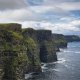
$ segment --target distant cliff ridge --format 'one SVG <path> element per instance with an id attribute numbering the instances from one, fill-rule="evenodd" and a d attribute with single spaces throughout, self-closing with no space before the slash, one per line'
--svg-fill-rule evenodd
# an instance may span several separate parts
<path id="1" fill-rule="evenodd" d="M 66 35 L 65 38 L 67 42 L 79 41 L 80 41 L 80 37 L 76 35 Z"/>
<path id="2" fill-rule="evenodd" d="M 12 23 L 8 24 L 0 24 L 0 80 L 24 80 L 24 74 L 31 72 L 35 72 L 38 73 L 42 71 L 41 68 L 41 62 L 46 62 L 44 63 L 57 61 L 57 57 L 56 52 L 59 51 L 59 48 L 67 47 L 67 36 L 66 39 L 65 39 L 64 35 L 60 34 L 51 34 L 53 33 L 49 30 L 35 30 L 31 28 L 22 29 L 20 24 Z"/>
<path id="3" fill-rule="evenodd" d="M 53 39 L 53 43 L 54 42 L 56 47 L 59 48 L 63 48 L 67 47 L 67 42 L 64 35 L 60 34 L 54 34 L 52 35 Z"/>

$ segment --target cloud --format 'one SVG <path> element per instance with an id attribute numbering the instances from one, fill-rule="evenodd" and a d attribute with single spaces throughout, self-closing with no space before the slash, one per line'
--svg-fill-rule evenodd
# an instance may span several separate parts
<path id="1" fill-rule="evenodd" d="M 58 7 L 64 10 L 70 11 L 71 10 L 80 10 L 80 2 L 63 2 L 65 3 L 61 3 Z"/>
<path id="2" fill-rule="evenodd" d="M 51 30 L 56 33 L 66 33 L 70 32 L 69 33 L 73 32 L 75 33 L 80 31 L 80 21 L 79 16 L 80 18 L 79 14 L 77 17 L 76 14 L 78 14 L 80 10 L 80 0 L 0 0 L 0 23 L 10 22 L 14 22 L 21 23 L 23 25 L 23 29 L 25 27 L 31 27 L 37 29 L 47 29 Z M 73 11 L 75 12 L 70 12 Z M 77 10 L 77 13 L 76 12 Z"/>
<path id="3" fill-rule="evenodd" d="M 60 8 L 66 10 L 76 10 L 74 9 L 80 10 L 79 4 L 80 6 L 80 1 L 78 0 L 0 0 L 0 8 L 1 10 L 8 9 L 14 9 L 28 7 L 33 6 L 33 7 L 38 6 L 42 7 L 40 6 L 50 6 L 54 8 Z"/>
<path id="4" fill-rule="evenodd" d="M 26 1 L 24 0 L 0 0 L 0 10 L 12 9 L 16 9 L 19 8 L 17 9 L 21 8 L 26 7 Z"/>
<path id="5" fill-rule="evenodd" d="M 43 4 L 44 0 L 27 0 L 28 4 L 32 6 L 36 6 L 41 5 Z"/>
<path id="6" fill-rule="evenodd" d="M 18 9 L 10 10 L 0 11 L 0 16 L 1 14 L 0 19 L 1 19 L 0 22 L 4 21 L 3 20 L 17 21 L 43 21 L 41 20 L 49 21 L 54 19 L 52 18 L 62 18 L 60 17 L 68 15 L 69 17 L 68 13 L 66 13 L 63 11 L 59 12 L 56 10 L 54 9 L 56 8 L 51 7 L 47 6 L 49 7 L 41 6 L 42 7 L 38 6 L 39 7 L 34 6 L 36 7 L 30 7 Z M 1 21 L 1 20 L 2 20 L 2 21 Z"/>
<path id="7" fill-rule="evenodd" d="M 1 14 L 0 18 L 1 20 L 5 19 L 3 20 L 7 20 L 7 19 L 11 21 L 19 21 L 32 20 L 32 18 L 35 19 L 35 15 L 37 14 L 30 9 L 28 8 L 23 8 L 21 9 L 10 10 L 4 11 L 0 11 L 0 16 Z"/>
<path id="8" fill-rule="evenodd" d="M 8 10 L 0 11 L 0 16 L 1 14 L 0 19 L 2 19 L 2 21 L 4 20 L 8 20 L 6 19 L 13 21 L 29 21 L 27 20 L 32 21 L 40 21 L 44 20 L 47 21 L 51 21 L 55 22 L 53 21 L 58 21 L 62 18 L 65 17 L 67 17 L 70 16 L 68 17 L 72 16 L 72 13 L 68 12 L 70 11 L 65 11 L 69 9 L 68 8 L 72 6 L 71 4 L 73 4 L 73 2 L 70 3 L 68 2 L 69 3 L 65 2 L 66 1 L 68 0 L 57 0 L 59 1 L 51 0 L 52 1 L 48 0 L 36 0 L 38 1 L 34 0 L 17 0 L 11 1 L 13 0 L 9 0 L 3 1 L 5 0 L 0 0 L 0 4 L 3 4 L 1 5 L 0 6 L 0 8 L 5 9 L 10 9 Z M 77 3 L 77 1 L 73 6 L 75 7 L 77 5 L 78 7 L 79 3 L 78 2 L 78 6 Z M 29 4 L 34 3 L 35 6 Z M 38 6 L 35 4 L 39 4 Z M 64 2 L 66 3 L 60 3 L 63 2 Z M 56 2 L 55 3 L 55 4 L 52 3 Z M 13 9 L 14 7 L 14 11 Z M 67 9 L 66 8 L 67 6 Z"/>
<path id="9" fill-rule="evenodd" d="M 76 32 L 80 32 L 80 20 L 74 20 L 68 23 L 58 23 L 52 24 L 54 23 L 44 21 L 40 22 L 36 21 L 27 21 L 22 23 L 23 27 L 24 28 L 31 27 L 35 29 L 43 29 L 52 30 L 53 33 L 63 33 L 64 34 L 68 32 L 68 33 L 72 34 L 74 32 L 76 35 Z"/>

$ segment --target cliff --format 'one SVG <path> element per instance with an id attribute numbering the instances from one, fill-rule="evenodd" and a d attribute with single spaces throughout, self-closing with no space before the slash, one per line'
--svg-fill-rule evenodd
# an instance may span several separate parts
<path id="1" fill-rule="evenodd" d="M 37 51 L 39 48 L 39 53 L 38 51 L 39 57 L 41 62 L 47 62 L 56 61 L 57 59 L 57 57 L 55 47 L 53 44 L 52 38 L 52 34 L 50 30 L 36 30 L 29 28 L 28 29 L 24 29 L 23 32 L 24 37 L 27 37 L 25 38 L 30 37 L 36 42 L 37 46 L 38 44 L 38 48 Z"/>
<path id="2" fill-rule="evenodd" d="M 24 74 L 31 72 L 41 72 L 41 67 L 39 55 L 39 48 L 36 42 L 29 36 L 25 37 L 26 36 L 22 35 L 22 31 L 21 26 L 20 24 L 16 24 L 10 23 L 12 24 L 1 24 L 0 27 L 0 80 L 23 80 L 24 78 Z"/>
<path id="3" fill-rule="evenodd" d="M 22 32 L 24 41 L 23 39 L 23 41 L 25 45 L 25 46 L 27 49 L 27 53 L 26 54 L 28 57 L 29 61 L 28 65 L 26 69 L 26 73 L 31 72 L 38 72 L 36 73 L 41 72 L 41 64 L 39 56 L 39 50 L 40 52 L 39 47 L 39 46 L 36 40 L 36 38 L 35 31 L 32 29 L 24 29 Z"/>
<path id="4" fill-rule="evenodd" d="M 54 42 L 56 47 L 59 48 L 63 48 L 67 47 L 67 42 L 64 35 L 60 34 L 53 34 L 52 38 L 53 36 L 53 42 Z M 58 50 L 58 49 L 57 48 L 57 50 Z"/>
<path id="5" fill-rule="evenodd" d="M 52 40 L 52 32 L 49 30 L 37 30 L 37 38 L 40 48 L 40 60 L 43 62 L 50 62 L 57 61 L 56 49 L 55 48 L 54 44 Z"/>
<path id="6" fill-rule="evenodd" d="M 2 25 L 1 23 L 0 28 L 0 80 L 23 80 L 22 75 L 23 77 L 23 72 L 24 66 L 28 61 L 27 57 L 25 53 L 25 49 L 23 43 L 23 37 L 21 31 L 20 33 L 21 29 L 21 25 L 19 24 L 13 24 L 15 25 L 11 24 L 13 25 L 9 24 L 6 24 Z M 18 25 L 18 29 L 17 27 Z"/>
<path id="7" fill-rule="evenodd" d="M 80 37 L 76 35 L 66 35 L 65 38 L 67 41 L 68 42 L 79 41 L 80 41 Z"/>
<path id="8" fill-rule="evenodd" d="M 53 33 L 49 30 L 35 30 L 31 28 L 23 29 L 22 29 L 20 24 L 16 24 L 13 23 L 9 24 L 0 24 L 0 80 L 24 80 L 24 74 L 31 72 L 37 72 L 37 73 L 41 72 L 41 62 L 50 62 L 57 61 L 57 59 L 56 50 L 60 47 L 67 46 L 66 42 L 63 35 L 55 34 L 51 34 Z"/>

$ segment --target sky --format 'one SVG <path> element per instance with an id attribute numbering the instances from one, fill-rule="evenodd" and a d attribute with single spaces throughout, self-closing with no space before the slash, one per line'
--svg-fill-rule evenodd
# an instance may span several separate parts
<path id="1" fill-rule="evenodd" d="M 80 35 L 80 0 L 0 0 L 0 23 L 18 23 L 22 24 L 22 28 L 26 28 L 28 27 L 36 29 L 43 29 L 52 30 L 53 33 L 65 34 L 76 35 L 76 34 Z"/>

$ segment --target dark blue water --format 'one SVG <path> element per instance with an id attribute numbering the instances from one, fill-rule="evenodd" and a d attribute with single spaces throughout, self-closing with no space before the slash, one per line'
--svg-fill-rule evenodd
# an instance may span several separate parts
<path id="1" fill-rule="evenodd" d="M 59 49 L 62 51 L 57 53 L 58 57 L 58 59 L 59 61 L 51 63 L 44 64 L 44 66 L 42 66 L 43 72 L 39 75 L 35 75 L 34 78 L 28 79 L 29 80 L 80 80 L 80 42 L 71 42 L 73 43 L 68 43 L 68 48 L 64 49 Z"/>

